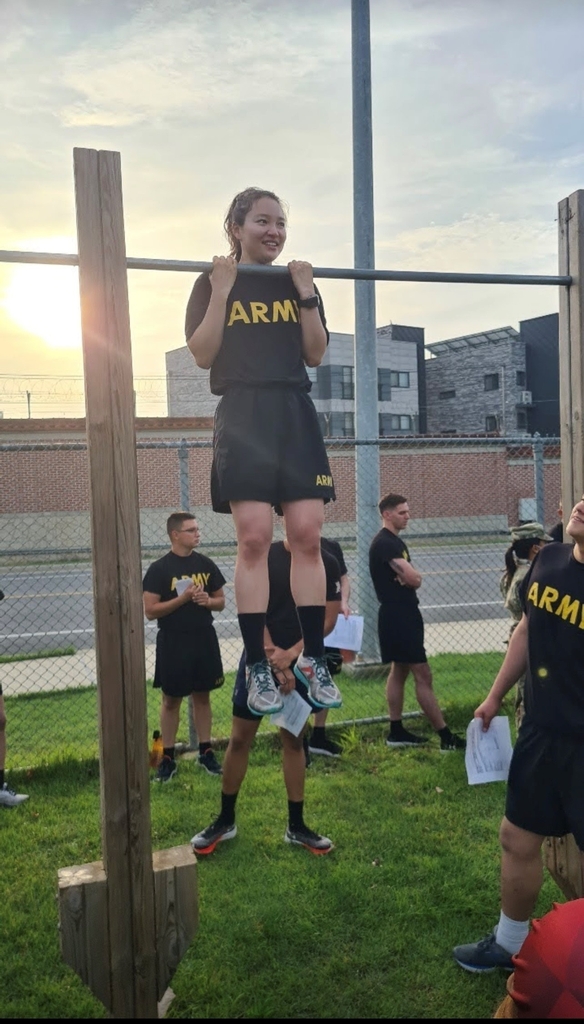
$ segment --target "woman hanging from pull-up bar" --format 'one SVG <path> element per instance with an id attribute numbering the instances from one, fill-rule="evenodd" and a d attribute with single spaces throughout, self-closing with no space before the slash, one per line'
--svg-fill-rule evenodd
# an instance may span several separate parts
<path id="1" fill-rule="evenodd" d="M 210 368 L 210 391 L 222 396 L 216 411 L 211 486 L 213 509 L 233 514 L 238 544 L 235 578 L 235 595 L 246 656 L 246 677 L 249 709 L 258 715 L 273 714 L 282 709 L 282 699 L 264 651 L 264 633 L 269 594 L 267 558 L 272 536 L 272 506 L 284 516 L 291 553 L 291 585 L 305 646 L 294 672 L 308 687 L 313 703 L 320 708 L 339 707 L 342 698 L 328 671 L 323 642 L 326 582 L 319 544 L 325 503 L 334 498 L 333 480 L 315 408 L 309 396 L 310 382 L 305 367 L 320 365 L 329 337 L 320 295 L 314 284 L 311 264 L 301 261 L 290 261 L 287 274 L 237 273 L 240 265 L 270 266 L 282 252 L 286 239 L 286 218 L 279 198 L 271 192 L 250 187 L 233 198 L 224 223 L 231 255 L 213 258 L 213 270 L 198 277 L 188 303 L 185 328 L 187 343 L 199 367 Z"/>

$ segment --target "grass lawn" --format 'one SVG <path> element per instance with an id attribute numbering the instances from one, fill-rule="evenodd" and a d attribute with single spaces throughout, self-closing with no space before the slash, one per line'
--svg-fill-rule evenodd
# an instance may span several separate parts
<path id="1" fill-rule="evenodd" d="M 97 716 L 95 687 L 84 687 L 49 693 L 5 698 L 7 716 L 8 766 L 20 768 L 34 766 L 66 757 L 86 759 L 97 756 Z M 503 653 L 491 652 L 475 654 L 441 654 L 430 659 L 436 691 L 443 707 L 447 709 L 462 703 L 478 701 L 486 694 L 503 658 Z M 385 676 L 378 671 L 367 678 L 354 678 L 345 674 L 339 678 L 344 700 L 342 708 L 329 712 L 329 723 L 387 715 L 387 707 L 384 694 Z M 212 696 L 214 737 L 227 737 L 230 732 L 233 673 L 228 673 L 223 687 Z M 159 725 L 160 692 L 147 685 L 149 734 Z M 187 701 L 183 701 L 179 737 L 188 741 Z M 411 681 L 406 686 L 406 711 L 418 710 Z"/>
<path id="2" fill-rule="evenodd" d="M 276 737 L 265 726 L 255 748 L 238 804 L 238 836 L 198 864 L 200 929 L 171 983 L 176 995 L 168 1016 L 187 1018 L 488 1018 L 504 994 L 506 975 L 474 976 L 461 971 L 451 959 L 451 946 L 484 935 L 498 919 L 498 827 L 504 803 L 504 784 L 468 787 L 461 754 L 440 755 L 435 739 L 423 750 L 388 750 L 382 725 L 346 731 L 344 758 L 334 762 L 314 758 L 306 776 L 306 823 L 332 837 L 337 849 L 321 859 L 282 843 L 287 809 Z M 11 775 L 11 782 L 31 795 L 22 807 L 0 813 L 0 855 L 3 905 L 0 930 L 0 1015 L 6 1018 L 105 1017 L 105 1012 L 60 959 L 57 927 L 56 874 L 58 867 L 95 860 L 100 857 L 98 776 L 95 761 L 66 761 Z M 218 812 L 220 781 L 201 772 L 193 761 L 182 760 L 171 784 L 151 789 L 153 847 L 157 850 L 186 842 Z M 472 715 L 474 698 L 449 710 L 450 725 L 462 732 Z M 544 913 L 561 895 L 551 879 L 546 879 L 537 911 Z"/>

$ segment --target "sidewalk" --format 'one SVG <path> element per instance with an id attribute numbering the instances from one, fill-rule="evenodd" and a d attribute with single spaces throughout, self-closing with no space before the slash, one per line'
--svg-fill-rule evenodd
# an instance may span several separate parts
<path id="1" fill-rule="evenodd" d="M 96 662 L 94 649 L 85 649 L 73 655 L 0 664 L 0 679 L 5 697 L 35 693 L 42 693 L 96 685 Z M 505 651 L 505 643 L 509 634 L 509 617 L 498 619 L 459 621 L 425 625 L 425 646 L 429 655 L 448 652 L 457 653 L 478 653 L 490 651 Z M 220 641 L 224 671 L 233 671 L 237 668 L 241 652 L 241 642 L 237 637 Z M 152 678 L 154 673 L 155 644 L 146 644 L 146 678 Z"/>

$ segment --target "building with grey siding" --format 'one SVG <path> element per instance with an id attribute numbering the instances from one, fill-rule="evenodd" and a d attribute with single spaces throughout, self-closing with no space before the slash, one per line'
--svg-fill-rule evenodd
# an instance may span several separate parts
<path id="1" fill-rule="evenodd" d="M 424 394 L 424 329 L 391 324 L 377 329 L 378 345 L 378 402 L 379 436 L 425 432 L 426 426 L 419 397 Z M 324 435 L 353 437 L 355 432 L 354 371 L 353 335 L 331 332 L 329 345 L 320 367 L 307 369 L 312 385 L 311 397 L 314 401 Z M 199 369 L 186 345 L 166 353 L 168 416 L 213 416 L 219 398 L 209 391 L 209 371 Z"/>
<path id="2" fill-rule="evenodd" d="M 526 345 L 519 332 L 508 326 L 496 329 L 446 340 L 428 345 L 425 349 L 431 354 L 425 365 L 427 429 L 432 434 L 471 434 L 485 432 L 496 432 L 505 436 L 524 435 L 528 430 L 528 413 L 532 400 L 526 375 Z"/>

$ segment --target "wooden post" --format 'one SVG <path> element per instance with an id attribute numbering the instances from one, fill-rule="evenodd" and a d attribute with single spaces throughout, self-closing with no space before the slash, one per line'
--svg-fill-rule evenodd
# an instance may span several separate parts
<path id="1" fill-rule="evenodd" d="M 169 933 L 169 921 L 161 909 L 162 896 L 155 899 L 155 874 L 151 851 L 144 637 L 132 364 L 120 163 L 119 153 L 76 149 L 74 157 L 90 491 L 99 726 L 103 863 L 61 870 L 59 882 L 63 955 L 117 1018 L 156 1018 L 160 984 L 166 984 L 193 933 L 196 911 L 195 860 L 190 847 L 179 847 L 163 870 L 168 905 L 176 906 L 176 892 L 182 887 L 191 893 L 191 905 L 184 910 L 185 928 L 178 921 L 179 942 L 166 942 L 174 960 L 168 969 L 157 967 L 156 919 L 158 915 L 164 935 Z M 109 962 L 98 970 L 85 961 L 106 954 Z M 178 869 L 183 869 L 182 883 L 175 883 Z M 181 907 L 188 902 L 183 890 Z"/>
<path id="2" fill-rule="evenodd" d="M 559 231 L 559 273 L 572 276 L 572 285 L 560 288 L 559 323 L 559 362 L 561 453 L 561 487 L 564 525 L 566 524 L 573 506 L 584 494 L 584 219 L 584 190 L 579 190 L 560 202 L 558 211 Z M 544 847 L 546 863 L 550 872 L 561 889 L 571 899 L 584 896 L 584 884 L 581 861 L 574 839 L 570 835 L 559 839 L 547 839 Z"/>

